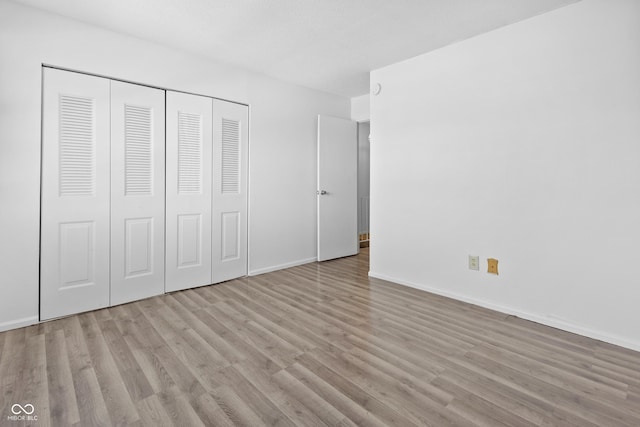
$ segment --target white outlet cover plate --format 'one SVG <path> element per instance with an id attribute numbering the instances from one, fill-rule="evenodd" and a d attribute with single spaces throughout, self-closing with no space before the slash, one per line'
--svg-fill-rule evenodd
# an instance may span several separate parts
<path id="1" fill-rule="evenodd" d="M 479 256 L 473 256 L 469 255 L 468 259 L 469 267 L 470 270 L 474 270 L 479 271 Z"/>

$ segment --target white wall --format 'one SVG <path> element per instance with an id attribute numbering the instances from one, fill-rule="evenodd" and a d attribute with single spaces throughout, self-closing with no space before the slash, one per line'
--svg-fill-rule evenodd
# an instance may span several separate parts
<path id="1" fill-rule="evenodd" d="M 587 0 L 373 72 L 370 79 L 383 85 L 380 95 L 372 98 L 371 190 L 372 214 L 371 275 L 426 289 L 639 350 L 640 345 L 640 119 L 640 2 L 633 0 Z M 486 258 L 499 258 L 500 276 L 486 274 Z M 481 272 L 467 270 L 467 255 L 481 256 Z"/>
<path id="2" fill-rule="evenodd" d="M 370 126 L 369 122 L 358 123 L 358 197 L 368 197 L 370 194 L 370 141 L 369 143 Z"/>
<path id="3" fill-rule="evenodd" d="M 316 260 L 317 254 L 316 194 L 317 166 L 317 114 L 348 118 L 349 100 L 278 82 L 265 78 L 254 77 L 247 83 L 251 102 L 251 138 L 250 142 L 251 168 L 250 274 L 257 274 Z"/>
<path id="4" fill-rule="evenodd" d="M 360 96 L 351 98 L 351 119 L 358 122 L 369 121 L 370 119 L 370 94 L 365 94 Z"/>
<path id="5" fill-rule="evenodd" d="M 49 64 L 106 76 L 248 103 L 251 107 L 250 134 L 250 272 L 258 272 L 311 260 L 316 257 L 315 166 L 317 114 L 350 117 L 350 100 L 287 84 L 185 53 L 0 0 L 0 331 L 37 321 L 38 305 L 41 63 Z"/>

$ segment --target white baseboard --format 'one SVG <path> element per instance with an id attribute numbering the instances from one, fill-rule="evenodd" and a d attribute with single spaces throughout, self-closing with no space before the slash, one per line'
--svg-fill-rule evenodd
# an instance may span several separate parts
<path id="1" fill-rule="evenodd" d="M 32 316 L 25 318 L 19 319 L 6 322 L 0 323 L 0 332 L 18 328 L 28 326 L 39 323 L 39 316 Z"/>
<path id="2" fill-rule="evenodd" d="M 637 351 L 640 351 L 640 342 L 634 341 L 621 337 L 605 333 L 572 323 L 558 318 L 551 315 L 544 315 L 522 311 L 518 309 L 463 295 L 420 284 L 415 283 L 391 277 L 371 271 L 368 276 L 375 278 L 414 288 L 442 296 L 465 302 L 503 313 L 559 329 L 591 338 Z"/>
<path id="3" fill-rule="evenodd" d="M 284 269 L 294 267 L 305 264 L 314 262 L 318 261 L 316 257 L 312 257 L 314 258 L 309 258 L 279 265 L 263 268 L 252 270 L 249 271 L 248 276 L 254 276 Z"/>

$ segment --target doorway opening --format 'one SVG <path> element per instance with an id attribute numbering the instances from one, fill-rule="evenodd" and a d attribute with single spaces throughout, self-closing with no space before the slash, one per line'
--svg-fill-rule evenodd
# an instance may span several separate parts
<path id="1" fill-rule="evenodd" d="M 358 122 L 358 129 L 357 133 L 358 137 L 358 237 L 360 248 L 368 248 L 370 241 L 370 121 Z"/>

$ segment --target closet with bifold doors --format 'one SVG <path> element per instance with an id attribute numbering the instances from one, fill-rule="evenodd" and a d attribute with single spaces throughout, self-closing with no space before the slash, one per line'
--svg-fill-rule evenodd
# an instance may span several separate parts
<path id="1" fill-rule="evenodd" d="M 248 107 L 241 104 L 45 67 L 43 73 L 43 109 L 41 209 L 40 318 L 44 320 L 129 302 L 173 291 L 211 284 L 247 275 L 247 201 Z"/>

